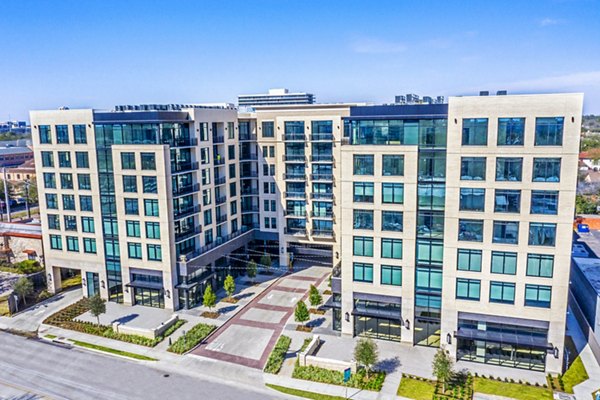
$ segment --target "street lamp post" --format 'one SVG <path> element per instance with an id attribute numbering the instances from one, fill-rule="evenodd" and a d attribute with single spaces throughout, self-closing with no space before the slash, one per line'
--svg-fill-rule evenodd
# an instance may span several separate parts
<path id="1" fill-rule="evenodd" d="M 29 203 L 29 193 L 30 181 L 31 180 L 27 179 L 25 181 L 25 197 L 26 207 L 28 218 L 29 219 L 31 219 L 31 215 Z"/>

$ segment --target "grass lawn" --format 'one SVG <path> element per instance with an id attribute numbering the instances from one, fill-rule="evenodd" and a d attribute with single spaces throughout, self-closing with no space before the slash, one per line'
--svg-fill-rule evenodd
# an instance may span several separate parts
<path id="1" fill-rule="evenodd" d="M 531 386 L 514 383 L 510 383 L 476 377 L 474 380 L 474 392 L 477 392 L 508 397 L 520 400 L 552 400 L 552 391 L 549 389 L 541 387 Z"/>
<path id="2" fill-rule="evenodd" d="M 435 386 L 433 382 L 427 381 L 422 381 L 418 380 L 408 377 L 403 376 L 399 387 L 397 393 L 397 395 L 417 400 L 432 400 L 435 390 Z"/>
<path id="3" fill-rule="evenodd" d="M 62 280 L 62 289 L 65 290 L 69 288 L 82 285 L 82 278 L 80 274 L 79 274 L 72 277 Z"/>
<path id="4" fill-rule="evenodd" d="M 71 340 L 75 345 L 86 348 L 97 350 L 104 352 L 113 354 L 127 357 L 139 360 L 148 361 L 158 361 L 157 359 L 138 354 L 119 350 L 89 343 L 75 340 Z"/>
<path id="5" fill-rule="evenodd" d="M 57 336 L 52 334 L 47 334 L 46 333 L 45 338 L 51 339 L 52 340 L 57 338 Z"/>
<path id="6" fill-rule="evenodd" d="M 308 399 L 319 400 L 344 400 L 344 397 L 327 395 L 295 389 L 285 387 L 271 384 L 266 384 L 266 386 L 270 388 L 286 394 L 292 395 Z"/>
<path id="7" fill-rule="evenodd" d="M 0 297 L 0 316 L 9 316 L 10 314 L 8 304 L 8 295 Z"/>
<path id="8" fill-rule="evenodd" d="M 574 386 L 590 378 L 589 377 L 581 359 L 580 356 L 578 356 L 563 376 L 563 380 L 565 391 L 568 393 L 573 393 L 573 386 Z"/>

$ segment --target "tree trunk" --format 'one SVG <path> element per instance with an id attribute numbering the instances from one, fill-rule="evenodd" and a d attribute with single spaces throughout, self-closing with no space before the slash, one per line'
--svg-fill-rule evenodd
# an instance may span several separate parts
<path id="1" fill-rule="evenodd" d="M 24 305 L 26 305 L 26 297 L 23 293 L 22 298 Z"/>
<path id="2" fill-rule="evenodd" d="M 100 326 L 100 322 L 99 315 L 97 317 L 97 325 Z"/>

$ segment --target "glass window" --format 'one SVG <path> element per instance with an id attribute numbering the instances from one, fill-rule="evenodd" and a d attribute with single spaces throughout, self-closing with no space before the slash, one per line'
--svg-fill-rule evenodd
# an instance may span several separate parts
<path id="1" fill-rule="evenodd" d="M 351 133 L 350 142 L 355 145 L 366 144 L 391 145 L 410 144 L 418 144 L 419 129 L 420 121 L 410 120 L 356 120 L 348 122 L 351 126 Z M 445 133 L 445 126 L 442 125 L 443 133 Z M 345 124 L 345 130 L 348 125 Z"/>
<path id="2" fill-rule="evenodd" d="M 464 249 L 458 249 L 457 266 L 458 270 L 479 272 L 481 271 L 482 257 L 482 250 Z"/>
<path id="3" fill-rule="evenodd" d="M 381 257 L 384 258 L 398 259 L 402 259 L 402 239 L 397 239 L 381 238 Z"/>
<path id="4" fill-rule="evenodd" d="M 153 216 L 158 217 L 159 215 L 159 211 L 158 200 L 154 199 L 144 199 L 144 204 L 145 216 Z"/>
<path id="5" fill-rule="evenodd" d="M 212 210 L 205 210 L 203 214 L 204 220 L 204 225 L 210 225 L 212 222 Z"/>
<path id="6" fill-rule="evenodd" d="M 62 151 L 58 152 L 59 163 L 59 167 L 62 168 L 71 168 L 72 164 L 71 163 L 70 152 L 66 151 Z"/>
<path id="7" fill-rule="evenodd" d="M 63 209 L 64 210 L 75 210 L 75 202 L 74 195 L 62 195 Z"/>
<path id="8" fill-rule="evenodd" d="M 460 191 L 460 200 L 459 209 L 462 211 L 484 211 L 485 199 L 485 189 L 461 188 Z"/>
<path id="9" fill-rule="evenodd" d="M 89 161 L 88 152 L 75 152 L 76 158 L 76 164 L 77 168 L 89 168 Z"/>
<path id="10" fill-rule="evenodd" d="M 43 151 L 41 152 L 42 162 L 42 166 L 45 167 L 54 167 L 54 157 L 52 152 L 48 151 Z"/>
<path id="11" fill-rule="evenodd" d="M 67 251 L 74 252 L 79 252 L 79 242 L 77 237 L 70 236 L 66 236 L 67 246 Z"/>
<path id="12" fill-rule="evenodd" d="M 556 232 L 556 224 L 552 223 L 529 223 L 529 245 L 548 246 L 555 246 Z"/>
<path id="13" fill-rule="evenodd" d="M 382 176 L 404 176 L 404 155 L 383 155 L 382 170 Z"/>
<path id="14" fill-rule="evenodd" d="M 480 280 L 460 278 L 457 278 L 456 285 L 456 298 L 464 300 L 474 300 L 479 301 L 480 297 Z"/>
<path id="15" fill-rule="evenodd" d="M 68 231 L 77 231 L 77 223 L 76 216 L 66 215 L 64 216 L 65 230 Z"/>
<path id="16" fill-rule="evenodd" d="M 68 127 L 67 125 L 58 125 L 56 126 L 55 126 L 57 138 L 57 143 L 60 144 L 69 144 L 69 140 Z"/>
<path id="17" fill-rule="evenodd" d="M 354 155 L 353 158 L 354 164 L 353 171 L 354 175 L 374 175 L 374 155 Z"/>
<path id="18" fill-rule="evenodd" d="M 506 282 L 490 281 L 490 302 L 499 303 L 514 304 L 515 290 L 515 284 Z"/>
<path id="19" fill-rule="evenodd" d="M 458 241 L 466 241 L 483 242 L 483 220 L 459 219 L 459 224 Z"/>
<path id="20" fill-rule="evenodd" d="M 96 244 L 96 240 L 93 238 L 83 238 L 84 250 L 85 253 L 97 254 Z"/>
<path id="21" fill-rule="evenodd" d="M 127 193 L 136 193 L 137 191 L 137 177 L 135 176 L 129 176 L 125 175 L 122 177 L 123 181 L 123 191 Z"/>
<path id="22" fill-rule="evenodd" d="M 285 134 L 287 135 L 289 134 L 304 135 L 304 122 L 302 121 L 286 121 L 284 124 Z"/>
<path id="23" fill-rule="evenodd" d="M 160 245 L 148 244 L 147 246 L 148 260 L 155 261 L 161 261 L 162 259 L 162 254 L 161 247 Z"/>
<path id="24" fill-rule="evenodd" d="M 561 159 L 559 158 L 534 158 L 533 167 L 533 182 L 560 182 Z"/>
<path id="25" fill-rule="evenodd" d="M 418 159 L 418 179 L 421 181 L 444 181 L 446 174 L 446 156 L 445 152 L 433 151 L 420 151 Z"/>
<path id="26" fill-rule="evenodd" d="M 395 211 L 382 211 L 382 231 L 390 231 L 403 232 L 403 213 Z"/>
<path id="27" fill-rule="evenodd" d="M 55 194 L 50 194 L 48 193 L 44 196 L 46 196 L 46 207 L 49 209 L 58 209 L 58 204 L 57 195 Z"/>
<path id="28" fill-rule="evenodd" d="M 358 229 L 373 230 L 373 210 L 353 210 L 354 221 L 353 228 Z"/>
<path id="29" fill-rule="evenodd" d="M 155 153 L 148 153 L 144 152 L 140 154 L 141 158 L 141 164 L 142 170 L 156 170 L 156 160 Z"/>
<path id="30" fill-rule="evenodd" d="M 521 190 L 506 190 L 495 190 L 495 203 L 494 210 L 495 212 L 518 213 L 520 212 L 521 194 Z"/>
<path id="31" fill-rule="evenodd" d="M 419 209 L 424 210 L 445 210 L 445 184 L 436 184 L 426 183 L 424 184 L 418 184 L 418 205 Z"/>
<path id="32" fill-rule="evenodd" d="M 552 288 L 549 286 L 539 285 L 525 284 L 525 306 L 537 307 L 546 308 L 550 308 L 551 304 L 551 294 Z"/>
<path id="33" fill-rule="evenodd" d="M 496 181 L 522 181 L 522 166 L 523 158 L 502 158 L 498 157 L 496 161 Z"/>
<path id="34" fill-rule="evenodd" d="M 52 189 L 56 188 L 56 178 L 54 173 L 43 173 L 44 187 L 44 188 L 48 188 Z"/>
<path id="35" fill-rule="evenodd" d="M 78 189 L 81 190 L 91 190 L 91 183 L 90 174 L 77 174 L 78 184 Z"/>
<path id="36" fill-rule="evenodd" d="M 52 143 L 50 126 L 48 125 L 40 125 L 39 128 L 39 133 L 40 143 L 43 144 L 50 144 Z"/>
<path id="37" fill-rule="evenodd" d="M 74 137 L 74 143 L 77 144 L 87 144 L 86 127 L 86 125 L 73 125 Z"/>
<path id="38" fill-rule="evenodd" d="M 332 134 L 333 130 L 333 121 L 327 120 L 323 121 L 312 121 L 311 126 L 312 124 L 312 133 L 317 136 L 322 135 L 328 134 L 328 135 Z"/>
<path id="39" fill-rule="evenodd" d="M 79 197 L 80 207 L 80 211 L 92 212 L 93 210 L 92 197 L 90 196 L 84 195 L 80 195 Z"/>
<path id="40" fill-rule="evenodd" d="M 150 239 L 160 239 L 161 235 L 160 234 L 160 224 L 157 222 L 147 222 L 145 223 L 146 233 L 146 237 Z"/>
<path id="41" fill-rule="evenodd" d="M 555 117 L 553 118 L 536 118 L 535 137 L 535 146 L 561 146 L 562 144 L 564 117 Z"/>
<path id="42" fill-rule="evenodd" d="M 553 275 L 553 269 L 554 257 L 553 255 L 535 254 L 528 254 L 527 263 L 527 269 L 526 276 L 544 277 L 551 278 Z"/>
<path id="43" fill-rule="evenodd" d="M 381 284 L 385 285 L 402 286 L 402 267 L 399 266 L 381 265 Z"/>
<path id="44" fill-rule="evenodd" d="M 73 189 L 73 183 L 72 174 L 68 173 L 61 173 L 60 175 L 61 185 L 61 189 Z"/>
<path id="45" fill-rule="evenodd" d="M 533 190 L 531 198 L 531 214 L 541 214 L 556 215 L 557 213 L 559 197 L 559 191 L 537 191 Z"/>
<path id="46" fill-rule="evenodd" d="M 140 222 L 138 221 L 132 221 L 128 220 L 127 222 L 126 220 L 126 228 L 127 236 L 130 237 L 141 237 L 140 228 Z"/>
<path id="47" fill-rule="evenodd" d="M 131 259 L 142 259 L 142 251 L 141 244 L 139 243 L 133 243 L 129 242 L 127 243 L 128 247 L 128 257 Z"/>
<path id="48" fill-rule="evenodd" d="M 368 237 L 354 236 L 353 241 L 353 255 L 357 256 L 361 256 L 372 257 L 373 255 L 373 237 Z"/>
<path id="49" fill-rule="evenodd" d="M 493 238 L 492 242 L 495 243 L 514 244 L 518 244 L 518 238 L 519 222 L 507 221 L 494 221 L 493 230 Z"/>
<path id="50" fill-rule="evenodd" d="M 354 198 L 354 202 L 364 202 L 373 203 L 374 197 L 374 184 L 369 182 L 354 182 L 353 184 Z"/>
<path id="51" fill-rule="evenodd" d="M 403 204 L 404 185 L 401 183 L 382 183 L 382 202 L 385 204 Z"/>
<path id="52" fill-rule="evenodd" d="M 442 276 L 442 270 L 438 268 L 426 267 L 417 267 L 416 278 L 416 283 L 417 289 L 430 291 L 441 292 L 443 279 Z"/>
<path id="53" fill-rule="evenodd" d="M 469 119 L 463 119 L 462 138 L 462 145 L 470 145 L 485 146 L 487 145 L 488 125 L 488 118 L 471 118 Z"/>
<path id="54" fill-rule="evenodd" d="M 59 235 L 50 235 L 50 245 L 51 249 L 58 250 L 62 250 L 62 237 Z"/>
<path id="55" fill-rule="evenodd" d="M 486 170 L 486 157 L 461 157 L 461 180 L 485 180 Z"/>
<path id="56" fill-rule="evenodd" d="M 517 261 L 517 253 L 509 252 L 505 252 L 493 251 L 491 259 L 491 273 L 512 275 L 516 275 Z"/>
<path id="57" fill-rule="evenodd" d="M 357 282 L 364 282 L 373 283 L 373 264 L 359 263 L 354 262 L 353 265 L 353 280 Z"/>
<path id="58" fill-rule="evenodd" d="M 60 230 L 60 219 L 59 215 L 52 214 L 48 214 L 47 217 L 48 221 L 48 225 L 49 229 L 58 230 Z"/>
<path id="59" fill-rule="evenodd" d="M 144 176 L 142 177 L 143 187 L 143 193 L 157 193 L 157 178 L 154 176 Z"/>
<path id="60" fill-rule="evenodd" d="M 262 124 L 262 137 L 269 138 L 273 138 L 274 136 L 274 122 L 272 121 L 263 121 Z"/>
<path id="61" fill-rule="evenodd" d="M 124 200 L 125 208 L 125 214 L 128 215 L 139 215 L 139 208 L 138 199 L 129 198 L 125 198 Z"/>
<path id="62" fill-rule="evenodd" d="M 135 153 L 131 152 L 122 152 L 121 155 L 121 161 L 122 169 L 125 170 L 136 170 Z"/>
<path id="63" fill-rule="evenodd" d="M 434 264 L 441 264 L 443 260 L 443 243 L 441 240 L 429 239 L 417 239 L 417 262 L 421 263 Z"/>
<path id="64" fill-rule="evenodd" d="M 498 133 L 497 144 L 500 146 L 520 146 L 524 145 L 524 138 L 525 118 L 498 118 Z"/>

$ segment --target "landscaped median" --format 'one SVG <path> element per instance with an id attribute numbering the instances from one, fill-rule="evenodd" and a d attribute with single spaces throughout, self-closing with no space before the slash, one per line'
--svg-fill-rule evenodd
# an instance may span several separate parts
<path id="1" fill-rule="evenodd" d="M 278 391 L 282 393 L 300 397 L 308 399 L 317 400 L 345 400 L 345 397 L 335 396 L 311 392 L 297 389 L 289 388 L 277 385 L 269 384 L 265 385 L 270 388 Z"/>
<path id="2" fill-rule="evenodd" d="M 265 366 L 264 371 L 268 373 L 277 374 L 280 370 L 283 364 L 286 355 L 291 343 L 291 338 L 287 337 L 289 336 L 282 335 L 278 340 L 271 353 L 269 357 Z"/>
<path id="3" fill-rule="evenodd" d="M 183 354 L 197 346 L 203 340 L 211 333 L 216 329 L 216 326 L 207 324 L 200 323 L 196 325 L 179 338 L 170 346 L 169 345 L 168 351 L 178 354 Z"/>
<path id="4" fill-rule="evenodd" d="M 292 378 L 306 380 L 316 382 L 350 387 L 365 390 L 380 391 L 383 385 L 385 379 L 386 373 L 382 371 L 375 371 L 368 374 L 364 368 L 360 368 L 356 373 L 352 374 L 348 381 L 344 383 L 344 373 L 311 365 L 307 366 L 301 366 L 297 363 L 292 374 Z"/>
<path id="5" fill-rule="evenodd" d="M 134 353 L 119 350 L 86 342 L 75 340 L 69 339 L 73 344 L 77 346 L 93 350 L 107 353 L 124 357 L 145 361 L 159 361 L 155 358 L 154 358 Z"/>
<path id="6" fill-rule="evenodd" d="M 151 347 L 155 346 L 187 322 L 184 320 L 178 320 L 160 336 L 153 339 L 137 335 L 119 333 L 114 331 L 111 326 L 100 325 L 89 322 L 76 321 L 75 318 L 89 310 L 88 299 L 82 299 L 77 302 L 53 314 L 44 320 L 44 324 L 50 325 L 79 332 L 121 341 L 144 346 Z"/>

